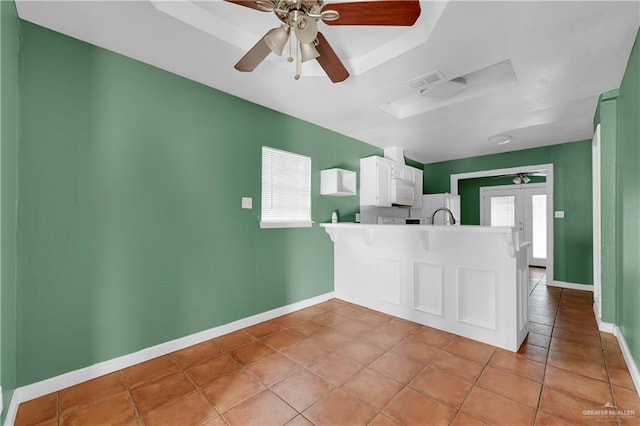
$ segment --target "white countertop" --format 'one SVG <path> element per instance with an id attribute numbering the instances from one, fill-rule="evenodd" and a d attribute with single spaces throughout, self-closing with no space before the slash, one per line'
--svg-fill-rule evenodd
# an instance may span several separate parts
<path id="1" fill-rule="evenodd" d="M 366 224 L 346 222 L 338 223 L 321 223 L 319 226 L 325 228 L 326 232 L 330 234 L 338 230 L 351 230 L 364 232 L 368 235 L 373 234 L 377 230 L 381 230 L 385 231 L 390 230 L 401 232 L 410 231 L 425 236 L 432 232 L 478 233 L 495 234 L 504 234 L 515 257 L 515 251 L 519 251 L 531 244 L 529 241 L 520 241 L 518 232 L 512 227 L 496 227 L 473 225 L 413 225 L 391 224 Z"/>
<path id="2" fill-rule="evenodd" d="M 368 224 L 345 222 L 341 222 L 337 223 L 321 223 L 320 226 L 327 228 L 350 229 L 392 229 L 401 231 L 405 230 L 428 231 L 468 232 L 506 233 L 512 233 L 514 228 L 510 227 L 494 227 L 474 225 L 413 225 L 391 224 Z"/>

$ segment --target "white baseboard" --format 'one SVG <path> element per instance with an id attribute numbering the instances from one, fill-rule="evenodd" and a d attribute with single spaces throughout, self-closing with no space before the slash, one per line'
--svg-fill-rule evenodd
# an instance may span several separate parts
<path id="1" fill-rule="evenodd" d="M 5 420 L 5 426 L 13 426 L 16 418 L 19 405 L 21 402 L 20 393 L 20 389 L 15 389 L 12 395 L 12 399 L 8 408 L 7 413 Z"/>
<path id="2" fill-rule="evenodd" d="M 334 292 L 329 292 L 321 295 L 255 315 L 190 335 L 143 349 L 139 351 L 95 364 L 91 366 L 59 375 L 48 379 L 18 388 L 14 391 L 5 422 L 5 426 L 13 425 L 19 404 L 116 371 L 150 360 L 205 341 L 214 338 L 305 308 L 325 301 L 334 298 Z"/>
<path id="3" fill-rule="evenodd" d="M 623 334 L 617 325 L 614 329 L 614 335 L 617 339 L 623 355 L 626 364 L 629 371 L 635 387 L 638 394 L 640 397 L 640 373 L 631 353 L 627 345 Z"/>
<path id="4" fill-rule="evenodd" d="M 600 319 L 596 317 L 596 319 L 599 331 L 600 331 L 612 334 L 615 332 L 615 328 L 616 328 L 615 324 L 605 322 Z"/>
<path id="5" fill-rule="evenodd" d="M 556 280 L 556 281 L 549 282 L 548 281 L 547 286 L 558 287 L 577 290 L 588 291 L 593 292 L 593 285 L 570 283 Z"/>
<path id="6" fill-rule="evenodd" d="M 598 311 L 596 303 L 594 301 L 593 307 L 594 315 L 596 319 L 599 331 L 605 332 L 613 334 L 615 330 L 616 325 L 612 323 L 608 323 L 601 320 L 598 315 Z"/>

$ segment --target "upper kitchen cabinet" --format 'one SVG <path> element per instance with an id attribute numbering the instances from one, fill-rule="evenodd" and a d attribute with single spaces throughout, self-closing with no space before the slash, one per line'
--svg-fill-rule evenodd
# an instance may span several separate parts
<path id="1" fill-rule="evenodd" d="M 360 205 L 366 206 L 389 207 L 395 206 L 404 207 L 420 208 L 422 203 L 423 171 L 419 169 L 401 164 L 382 157 L 373 156 L 360 159 Z"/>

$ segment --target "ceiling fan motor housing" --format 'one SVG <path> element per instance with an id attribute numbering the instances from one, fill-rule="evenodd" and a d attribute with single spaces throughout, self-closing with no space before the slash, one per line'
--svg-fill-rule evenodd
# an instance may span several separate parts
<path id="1" fill-rule="evenodd" d="M 276 0 L 274 3 L 274 12 L 283 23 L 288 24 L 297 20 L 301 16 L 307 16 L 314 19 L 316 21 L 321 18 L 321 13 L 324 2 L 321 0 Z"/>

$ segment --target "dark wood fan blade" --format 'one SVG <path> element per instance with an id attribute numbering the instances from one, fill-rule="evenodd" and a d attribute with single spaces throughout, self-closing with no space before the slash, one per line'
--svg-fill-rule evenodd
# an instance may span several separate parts
<path id="1" fill-rule="evenodd" d="M 225 0 L 225 1 L 239 5 L 254 9 L 261 11 L 263 11 L 264 10 L 257 8 L 255 0 Z"/>
<path id="2" fill-rule="evenodd" d="M 265 37 L 271 32 L 269 31 L 265 36 L 256 43 L 240 60 L 234 67 L 236 70 L 244 72 L 251 72 L 268 56 L 271 51 L 265 41 Z"/>
<path id="3" fill-rule="evenodd" d="M 316 58 L 318 62 L 333 83 L 343 82 L 350 75 L 322 33 L 318 32 L 317 36 L 318 44 L 316 48 L 320 56 Z"/>
<path id="4" fill-rule="evenodd" d="M 418 0 L 394 0 L 386 1 L 370 1 L 347 3 L 330 3 L 325 5 L 323 9 L 336 11 L 341 15 L 336 21 L 324 21 L 328 25 L 356 25 L 397 26 L 410 26 L 414 24 L 420 15 L 420 4 Z"/>

